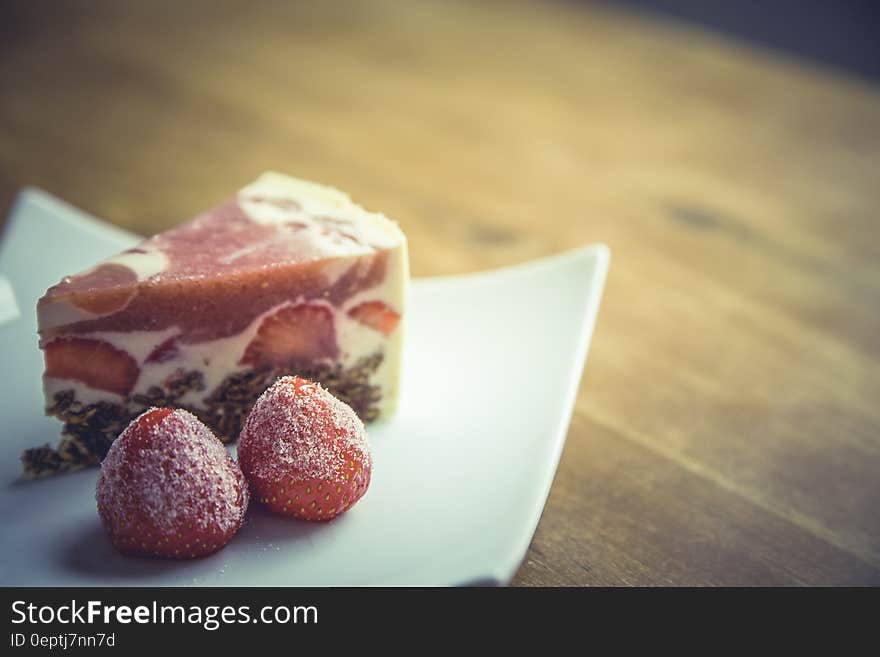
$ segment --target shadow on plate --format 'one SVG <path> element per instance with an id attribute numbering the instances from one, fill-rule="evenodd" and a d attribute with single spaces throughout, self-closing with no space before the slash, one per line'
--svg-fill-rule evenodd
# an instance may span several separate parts
<path id="1" fill-rule="evenodd" d="M 15 472 L 14 477 L 7 480 L 7 484 L 10 489 L 32 486 L 36 489 L 50 489 L 54 486 L 62 486 L 64 481 L 73 480 L 79 478 L 92 477 L 96 478 L 99 471 L 98 467 L 91 467 L 40 476 L 41 477 L 31 478 L 25 477 L 20 467 Z"/>
<path id="2" fill-rule="evenodd" d="M 336 523 L 344 520 L 344 516 L 327 522 L 310 522 L 284 517 L 271 513 L 263 506 L 252 501 L 249 507 L 247 517 L 244 524 L 235 540 L 242 539 L 251 549 L 256 548 L 262 550 L 281 548 L 288 544 L 300 541 L 304 541 L 311 545 L 313 536 L 329 530 Z"/>
<path id="3" fill-rule="evenodd" d="M 254 504 L 249 510 L 244 525 L 227 547 L 210 556 L 192 560 L 171 560 L 124 556 L 115 550 L 105 532 L 97 515 L 75 535 L 70 537 L 69 545 L 65 552 L 66 566 L 77 573 L 105 578 L 132 581 L 145 581 L 170 575 L 180 578 L 179 585 L 209 583 L 205 580 L 221 579 L 227 564 L 224 552 L 231 548 L 240 554 L 252 554 L 256 558 L 265 558 L 266 553 L 279 552 L 299 541 L 305 541 L 311 545 L 313 536 L 330 529 L 335 520 L 327 523 L 312 523 L 283 518 L 270 513 L 260 506 Z"/>

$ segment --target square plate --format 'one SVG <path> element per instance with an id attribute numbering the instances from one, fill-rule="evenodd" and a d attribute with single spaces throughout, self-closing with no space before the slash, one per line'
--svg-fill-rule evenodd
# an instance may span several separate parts
<path id="1" fill-rule="evenodd" d="M 397 417 L 368 427 L 374 454 L 374 475 L 369 491 L 352 511 L 328 523 L 316 524 L 275 518 L 253 503 L 246 524 L 226 548 L 207 558 L 186 562 L 126 558 L 116 553 L 103 533 L 94 504 L 97 468 L 35 481 L 21 481 L 19 455 L 24 448 L 56 441 L 61 423 L 43 415 L 42 356 L 37 347 L 35 303 L 49 285 L 139 241 L 138 237 L 90 217 L 39 190 L 27 189 L 16 200 L 0 249 L 0 303 L 0 350 L 3 376 L 0 386 L 0 412 L 4 429 L 0 467 L 0 585 L 124 585 L 284 585 L 288 586 L 505 584 L 510 581 L 523 558 L 539 520 L 559 460 L 594 325 L 609 261 L 608 248 L 595 245 L 522 265 L 477 274 L 414 280 L 407 317 L 402 396 Z"/>

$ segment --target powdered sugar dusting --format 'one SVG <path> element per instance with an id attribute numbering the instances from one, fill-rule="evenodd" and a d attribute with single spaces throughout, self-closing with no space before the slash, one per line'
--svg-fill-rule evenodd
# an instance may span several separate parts
<path id="1" fill-rule="evenodd" d="M 363 423 L 349 406 L 340 401 L 318 384 L 294 377 L 287 376 L 279 379 L 259 398 L 249 416 L 240 437 L 239 458 L 249 478 L 270 482 L 282 482 L 291 478 L 293 472 L 297 480 L 317 480 L 341 484 L 345 482 L 347 470 L 353 459 L 362 464 L 365 471 L 369 472 L 372 467 L 370 452 Z"/>
<path id="2" fill-rule="evenodd" d="M 114 541 L 122 534 L 130 540 L 139 536 L 148 541 L 170 537 L 212 535 L 217 548 L 228 541 L 241 525 L 248 502 L 247 486 L 237 464 L 231 459 L 220 441 L 191 413 L 176 409 L 157 421 L 140 420 L 158 409 L 150 409 L 133 421 L 112 445 L 102 465 L 96 493 L 99 512 Z"/>

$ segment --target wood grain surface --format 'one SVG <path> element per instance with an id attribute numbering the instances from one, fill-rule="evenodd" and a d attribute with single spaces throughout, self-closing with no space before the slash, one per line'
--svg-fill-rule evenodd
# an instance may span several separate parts
<path id="1" fill-rule="evenodd" d="M 600 240 L 613 249 L 610 277 L 560 468 L 534 541 L 513 583 L 519 585 L 880 585 L 880 94 L 875 87 L 704 32 L 597 5 L 556 2 L 162 2 L 4 2 L 0 19 L 0 203 L 7 209 L 19 187 L 35 184 L 102 218 L 145 234 L 160 231 L 217 202 L 267 168 L 343 186 L 356 200 L 398 219 L 410 238 L 413 275 L 451 274 L 512 264 Z"/>

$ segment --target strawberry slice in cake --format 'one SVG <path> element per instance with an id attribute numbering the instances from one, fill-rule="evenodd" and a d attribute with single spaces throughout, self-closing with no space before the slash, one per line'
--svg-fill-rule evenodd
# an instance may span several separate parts
<path id="1" fill-rule="evenodd" d="M 235 440 L 254 401 L 280 376 L 290 374 L 318 381 L 368 422 L 394 412 L 398 393 L 402 318 L 408 281 L 407 241 L 397 224 L 380 214 L 367 212 L 336 189 L 268 172 L 223 204 L 49 289 L 37 306 L 40 344 L 45 356 L 44 388 L 48 413 L 64 422 L 60 446 L 33 448 L 23 455 L 26 475 L 35 475 L 99 463 L 120 431 L 135 417 L 153 405 L 189 409 L 226 441 Z"/>

